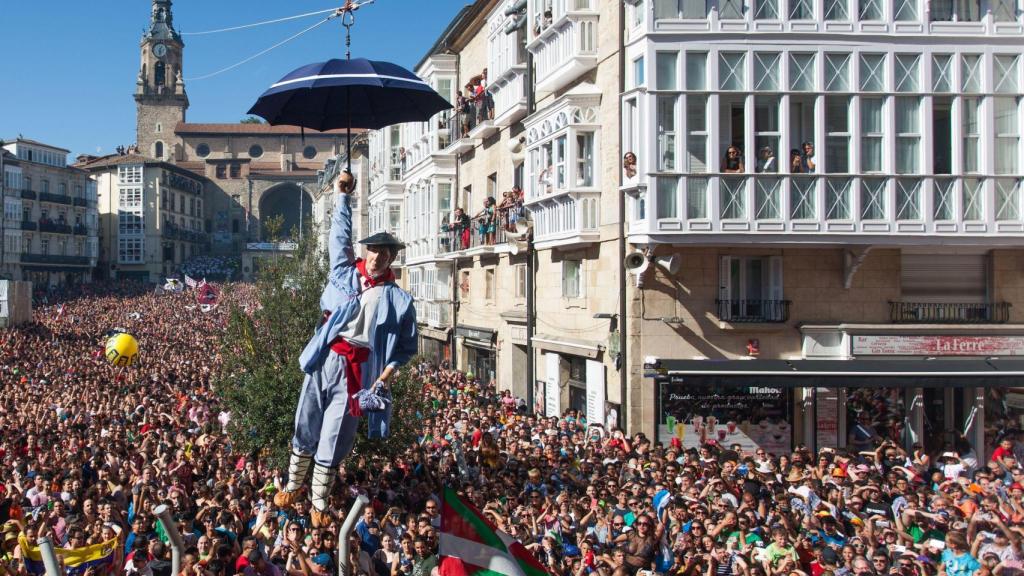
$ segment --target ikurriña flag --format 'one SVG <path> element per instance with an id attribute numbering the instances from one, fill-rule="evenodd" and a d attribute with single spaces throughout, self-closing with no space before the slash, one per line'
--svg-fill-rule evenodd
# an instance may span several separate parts
<path id="1" fill-rule="evenodd" d="M 440 576 L 548 576 L 549 572 L 522 544 L 507 534 L 499 530 L 474 507 L 460 498 L 454 490 L 446 487 L 443 493 L 439 554 L 440 558 L 439 571 Z"/>

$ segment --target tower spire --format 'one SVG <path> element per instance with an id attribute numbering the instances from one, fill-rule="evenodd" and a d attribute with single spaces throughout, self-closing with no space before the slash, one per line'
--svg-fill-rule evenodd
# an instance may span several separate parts
<path id="1" fill-rule="evenodd" d="M 148 39 L 181 41 L 180 36 L 173 26 L 172 0 L 153 0 L 150 25 L 145 37 Z"/>

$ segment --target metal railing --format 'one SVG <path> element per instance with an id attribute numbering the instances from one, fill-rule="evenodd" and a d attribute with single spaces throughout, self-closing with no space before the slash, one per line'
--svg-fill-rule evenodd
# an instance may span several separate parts
<path id="1" fill-rule="evenodd" d="M 77 207 L 86 207 L 87 205 L 87 199 L 85 198 L 84 198 L 77 197 L 73 198 L 73 205 Z"/>
<path id="2" fill-rule="evenodd" d="M 86 226 L 82 225 L 76 225 L 73 229 L 73 234 L 78 235 L 88 235 L 88 230 Z"/>
<path id="3" fill-rule="evenodd" d="M 37 196 L 33 190 L 27 189 L 22 189 L 20 194 L 22 199 L 36 200 Z"/>
<path id="4" fill-rule="evenodd" d="M 451 114 L 447 121 L 447 128 L 449 132 L 449 145 L 468 136 L 469 132 L 475 128 L 477 123 L 477 115 L 476 106 L 471 102 L 464 109 Z"/>
<path id="5" fill-rule="evenodd" d="M 723 321 L 738 323 L 781 323 L 788 321 L 790 301 L 784 300 L 720 300 L 716 300 L 718 318 Z"/>
<path id="6" fill-rule="evenodd" d="M 890 302 L 890 318 L 893 323 L 941 323 L 960 324 L 983 323 L 1005 323 L 1009 321 L 1009 310 L 1011 305 L 1005 302 L 995 303 L 933 303 L 911 302 Z"/>
<path id="7" fill-rule="evenodd" d="M 70 225 L 54 222 L 45 222 L 41 221 L 39 224 L 39 231 L 44 232 L 66 234 L 72 234 L 72 228 Z"/>
<path id="8" fill-rule="evenodd" d="M 456 252 L 475 248 L 500 245 L 507 242 L 507 232 L 500 226 L 496 226 L 495 232 L 488 234 L 481 233 L 478 225 L 474 222 L 469 229 L 457 227 L 451 228 L 447 226 L 443 227 L 438 239 L 440 253 L 447 253 Z"/>
<path id="9" fill-rule="evenodd" d="M 21 229 L 25 231 L 36 231 L 38 228 L 37 223 L 32 221 L 21 221 Z"/>

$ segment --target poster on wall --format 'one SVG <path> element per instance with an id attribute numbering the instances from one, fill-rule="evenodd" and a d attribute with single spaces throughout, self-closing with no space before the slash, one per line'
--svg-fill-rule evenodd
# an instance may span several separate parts
<path id="1" fill-rule="evenodd" d="M 559 381 L 560 359 L 557 353 L 546 353 L 546 379 L 545 402 L 545 416 L 550 417 L 558 417 L 560 412 L 560 396 Z"/>
<path id="2" fill-rule="evenodd" d="M 533 413 L 539 415 L 545 414 L 546 405 L 545 398 L 545 392 L 546 382 L 543 380 L 536 380 L 534 384 L 534 400 Z"/>
<path id="3" fill-rule="evenodd" d="M 816 440 L 818 448 L 824 447 L 837 448 L 839 443 L 838 430 L 839 400 L 838 389 L 817 387 L 815 392 L 816 396 Z"/>
<path id="4" fill-rule="evenodd" d="M 712 440 L 727 448 L 737 443 L 743 452 L 754 452 L 758 447 L 776 455 L 792 450 L 792 428 L 789 419 L 790 391 L 775 387 L 724 387 L 710 388 L 674 383 L 661 383 L 660 388 L 660 415 L 657 438 L 667 446 L 676 437 L 684 448 L 698 447 L 704 442 Z"/>
<path id="5" fill-rule="evenodd" d="M 605 377 L 604 365 L 601 362 L 593 360 L 586 360 L 586 417 L 588 423 L 603 423 L 605 419 L 605 406 L 606 402 Z"/>

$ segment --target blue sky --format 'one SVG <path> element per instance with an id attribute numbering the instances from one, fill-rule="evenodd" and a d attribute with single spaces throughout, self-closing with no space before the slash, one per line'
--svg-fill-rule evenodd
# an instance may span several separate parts
<path id="1" fill-rule="evenodd" d="M 14 138 L 17 134 L 70 149 L 74 153 L 111 153 L 117 145 L 134 143 L 135 104 L 132 96 L 139 65 L 139 41 L 150 16 L 150 0 L 44 1 L 19 2 L 3 0 L 0 36 L 0 138 Z M 247 64 L 213 78 L 185 83 L 191 104 L 186 116 L 189 122 L 233 122 L 244 118 L 247 109 L 267 86 L 291 70 L 306 63 L 344 56 L 344 28 L 335 19 Z M 380 0 L 358 11 L 352 39 L 352 56 L 386 60 L 412 68 L 421 58 L 467 0 Z M 184 75 L 186 79 L 215 71 L 240 61 L 316 23 L 321 15 L 233 32 L 185 37 Z M 285 17 L 340 6 L 344 1 L 306 0 L 286 2 L 266 0 L 178 0 L 173 4 L 174 26 L 181 32 L 197 32 Z"/>

